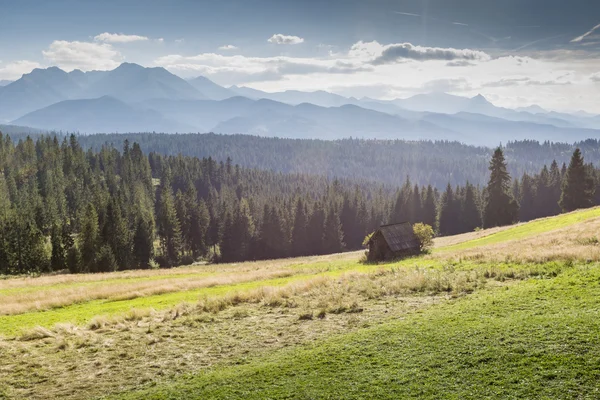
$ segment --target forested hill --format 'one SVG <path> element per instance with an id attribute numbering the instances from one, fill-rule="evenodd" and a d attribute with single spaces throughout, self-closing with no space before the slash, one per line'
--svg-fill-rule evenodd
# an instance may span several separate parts
<path id="1" fill-rule="evenodd" d="M 431 186 L 419 186 L 407 178 L 401 187 L 394 188 L 380 184 L 304 174 L 286 174 L 236 166 L 230 159 L 220 163 L 210 157 L 168 156 L 153 152 L 145 154 L 137 143 L 125 142 L 121 151 L 112 146 L 84 150 L 74 135 L 64 138 L 41 136 L 35 141 L 30 138 L 16 142 L 0 133 L 0 274 L 58 271 L 68 269 L 72 272 L 94 272 L 188 264 L 196 260 L 237 261 L 332 253 L 360 248 L 365 235 L 384 223 L 404 221 L 427 223 L 444 235 L 466 232 L 482 226 L 498 226 L 600 204 L 600 170 L 585 164 L 578 149 L 574 152 L 568 168 L 562 168 L 555 162 L 533 175 L 525 175 L 512 186 L 501 148 L 496 149 L 490 165 L 492 171 L 489 183 L 484 190 L 467 183 L 462 186 L 449 184 L 441 194 Z"/>
<path id="2" fill-rule="evenodd" d="M 486 185 L 488 177 L 488 165 L 493 149 L 465 145 L 457 142 L 432 141 L 374 140 L 347 139 L 335 141 L 268 138 L 244 135 L 192 134 L 165 134 L 144 133 L 140 134 L 101 134 L 78 137 L 83 148 L 91 147 L 97 150 L 104 144 L 109 143 L 120 149 L 125 139 L 139 143 L 143 151 L 171 155 L 179 154 L 200 157 L 211 157 L 219 162 L 230 158 L 241 166 L 288 173 L 295 173 L 380 182 L 401 187 L 407 176 L 420 185 L 430 185 L 441 190 L 449 183 L 463 185 L 467 181 L 475 185 Z M 575 147 L 580 147 L 587 163 L 600 164 L 600 142 L 595 139 L 573 145 L 562 143 L 541 143 L 534 141 L 508 142 L 504 149 L 510 174 L 514 177 L 521 178 L 524 172 L 535 174 L 555 160 L 561 165 L 568 162 Z"/>

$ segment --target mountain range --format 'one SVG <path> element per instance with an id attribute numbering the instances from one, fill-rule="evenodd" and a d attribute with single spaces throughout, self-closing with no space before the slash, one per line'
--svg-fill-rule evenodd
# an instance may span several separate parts
<path id="1" fill-rule="evenodd" d="M 103 132 L 193 132 L 238 133 L 278 137 L 337 139 L 347 137 L 373 138 L 449 140 L 480 145 L 494 146 L 502 142 L 526 139 L 570 142 L 592 138 L 600 138 L 600 117 L 581 112 L 571 114 L 551 112 L 535 105 L 517 109 L 497 107 L 480 94 L 471 98 L 442 93 L 421 94 L 405 99 L 386 100 L 349 98 L 325 91 L 305 92 L 293 90 L 269 93 L 246 87 L 223 87 L 202 76 L 185 80 L 161 68 L 146 68 L 132 63 L 124 63 L 112 71 L 66 72 L 56 67 L 37 69 L 15 81 L 0 87 L 0 123 L 40 129 L 90 133 Z"/>

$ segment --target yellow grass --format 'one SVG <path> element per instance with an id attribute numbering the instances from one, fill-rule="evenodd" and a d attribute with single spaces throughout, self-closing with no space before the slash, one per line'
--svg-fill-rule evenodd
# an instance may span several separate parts
<path id="1" fill-rule="evenodd" d="M 439 260 L 466 260 L 484 262 L 539 263 L 544 263 L 552 261 L 580 261 L 587 262 L 600 261 L 600 218 L 593 218 L 570 226 L 546 232 L 540 233 L 530 237 L 498 243 L 448 252 L 436 252 L 426 257 Z"/>
<path id="2" fill-rule="evenodd" d="M 298 274 L 311 273 L 327 268 L 327 262 L 355 258 L 353 254 L 339 254 L 322 257 L 313 257 L 232 264 L 223 264 L 176 268 L 168 270 L 133 271 L 99 274 L 43 276 L 36 278 L 19 278 L 0 281 L 0 315 L 13 315 L 36 310 L 45 310 L 93 300 L 105 299 L 116 300 L 125 300 L 154 295 L 225 285 L 287 277 Z M 317 260 L 325 264 L 313 265 Z"/>

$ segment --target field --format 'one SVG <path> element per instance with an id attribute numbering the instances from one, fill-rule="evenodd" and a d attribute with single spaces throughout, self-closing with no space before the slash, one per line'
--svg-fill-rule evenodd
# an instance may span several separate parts
<path id="1" fill-rule="evenodd" d="M 9 278 L 0 281 L 0 399 L 97 398 L 125 399 L 240 398 L 600 398 L 600 254 L 600 207 L 513 226 L 437 239 L 434 250 L 427 255 L 379 265 L 361 264 L 362 252 L 264 262 L 217 265 L 198 265 L 167 270 L 134 271 L 97 275 L 67 275 Z"/>

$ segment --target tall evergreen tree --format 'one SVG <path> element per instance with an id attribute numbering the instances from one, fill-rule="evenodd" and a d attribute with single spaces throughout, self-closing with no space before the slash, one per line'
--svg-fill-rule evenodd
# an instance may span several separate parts
<path id="1" fill-rule="evenodd" d="M 309 251 L 308 249 L 310 255 L 317 255 L 322 254 L 326 251 L 324 246 L 323 239 L 324 230 L 325 214 L 322 204 L 320 202 L 316 202 L 309 220 L 307 229 L 308 233 Z"/>
<path id="2" fill-rule="evenodd" d="M 462 229 L 460 231 L 469 232 L 474 230 L 482 225 L 481 220 L 481 214 L 478 203 L 476 188 L 471 184 L 467 181 L 465 191 L 464 201 L 462 205 L 461 223 Z"/>
<path id="3" fill-rule="evenodd" d="M 451 235 L 458 232 L 459 216 L 459 204 L 455 198 L 454 192 L 450 184 L 448 184 L 446 189 L 441 198 L 438 215 L 438 231 L 440 235 Z"/>
<path id="4" fill-rule="evenodd" d="M 294 219 L 294 223 L 292 231 L 291 244 L 291 254 L 294 256 L 300 256 L 309 254 L 308 243 L 308 220 L 304 203 L 300 197 L 296 204 Z"/>
<path id="5" fill-rule="evenodd" d="M 510 192 L 511 177 L 507 171 L 506 164 L 502 149 L 499 146 L 495 151 L 490 162 L 489 171 L 490 169 L 490 178 L 487 187 L 487 196 L 484 209 L 484 227 L 488 228 L 490 227 L 506 225 L 514 223 L 518 218 L 518 205 Z"/>
<path id="6" fill-rule="evenodd" d="M 81 254 L 81 260 L 82 264 L 80 270 L 82 272 L 98 272 L 96 262 L 96 258 L 100 243 L 98 216 L 94 206 L 89 203 L 80 223 L 81 231 L 78 237 L 79 241 L 79 247 Z"/>
<path id="7" fill-rule="evenodd" d="M 431 185 L 428 185 L 423 204 L 423 208 L 422 212 L 423 216 L 423 223 L 429 225 L 433 228 L 437 227 L 436 226 L 436 216 L 437 218 L 436 201 L 434 191 Z"/>
<path id="8" fill-rule="evenodd" d="M 325 220 L 323 238 L 323 245 L 326 253 L 336 253 L 341 252 L 344 248 L 343 233 L 340 221 L 339 216 L 333 204 L 330 206 Z"/>
<path id="9" fill-rule="evenodd" d="M 147 269 L 150 267 L 150 262 L 154 254 L 153 233 L 151 223 L 145 220 L 141 217 L 138 218 L 133 239 L 133 261 L 136 268 Z"/>
<path id="10" fill-rule="evenodd" d="M 594 187 L 593 178 L 587 172 L 584 163 L 583 157 L 579 148 L 574 151 L 563 181 L 561 197 L 559 203 L 563 211 L 567 212 L 582 208 L 590 207 L 593 205 Z"/>
<path id="11" fill-rule="evenodd" d="M 175 206 L 172 190 L 168 181 L 163 183 L 161 191 L 158 215 L 158 224 L 161 241 L 162 252 L 166 262 L 170 266 L 177 265 L 181 257 L 182 243 L 181 229 Z"/>

